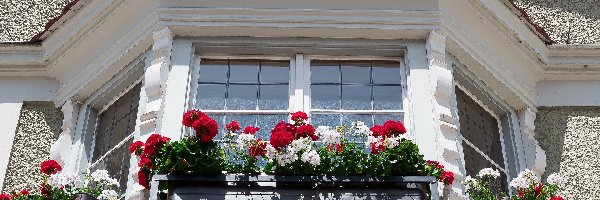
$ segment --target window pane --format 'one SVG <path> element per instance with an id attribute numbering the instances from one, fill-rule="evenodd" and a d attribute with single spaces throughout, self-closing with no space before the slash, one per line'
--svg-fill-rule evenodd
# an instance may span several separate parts
<path id="1" fill-rule="evenodd" d="M 331 126 L 329 127 L 339 126 L 340 124 L 340 119 L 341 115 L 337 114 L 312 114 L 311 117 L 311 123 L 314 127 L 323 126 Z"/>
<path id="2" fill-rule="evenodd" d="M 259 139 L 260 137 L 264 140 L 269 140 L 270 138 L 271 130 L 278 122 L 283 121 L 288 121 L 288 115 L 258 115 L 258 126 L 260 129 L 257 135 Z"/>
<path id="3" fill-rule="evenodd" d="M 351 63 L 345 62 L 347 63 L 343 63 L 342 70 L 342 82 L 345 83 L 349 83 L 360 84 L 369 85 L 370 83 L 370 70 L 369 63 L 361 63 L 357 62 L 355 63 Z"/>
<path id="4" fill-rule="evenodd" d="M 393 110 L 402 110 L 402 90 L 401 86 L 373 86 L 374 100 L 374 110 L 386 110 L 388 109 Z"/>
<path id="5" fill-rule="evenodd" d="M 381 125 L 385 123 L 386 121 L 391 120 L 397 121 L 401 121 L 404 123 L 403 115 L 401 114 L 376 114 L 378 115 L 374 115 L 374 118 L 375 124 Z"/>
<path id="6" fill-rule="evenodd" d="M 258 85 L 230 85 L 229 90 L 226 109 L 237 110 L 256 110 L 257 96 Z"/>
<path id="7" fill-rule="evenodd" d="M 318 109 L 340 109 L 340 94 L 339 87 L 341 86 L 335 85 L 311 85 L 311 107 Z"/>
<path id="8" fill-rule="evenodd" d="M 345 85 L 341 87 L 343 88 L 342 102 L 342 109 L 355 110 L 371 110 L 371 86 L 351 86 Z"/>
<path id="9" fill-rule="evenodd" d="M 311 83 L 315 84 L 316 83 L 340 83 L 340 75 L 339 66 L 338 62 L 316 61 L 315 61 L 311 63 Z"/>
<path id="10" fill-rule="evenodd" d="M 373 62 L 373 83 L 376 84 L 401 84 L 401 80 L 400 76 L 401 76 L 400 70 L 398 62 Z"/>
<path id="11" fill-rule="evenodd" d="M 370 114 L 364 114 L 360 115 L 354 114 L 346 114 L 342 116 L 343 125 L 347 127 L 347 128 L 351 128 L 352 126 L 352 122 L 359 121 L 360 121 L 364 122 L 367 126 L 371 127 L 373 125 L 372 121 L 373 123 L 372 115 Z"/>
<path id="12" fill-rule="evenodd" d="M 271 61 L 273 62 L 264 62 L 260 63 L 262 64 L 260 79 L 260 82 L 264 84 L 267 83 L 289 83 L 289 61 L 285 61 L 277 62 Z"/>
<path id="13" fill-rule="evenodd" d="M 225 83 L 227 78 L 227 61 L 219 61 L 209 60 L 207 61 L 201 61 L 199 80 L 201 82 L 210 82 Z"/>
<path id="14" fill-rule="evenodd" d="M 230 83 L 258 83 L 258 61 L 231 61 L 230 64 Z"/>
<path id="15" fill-rule="evenodd" d="M 287 85 L 261 85 L 260 91 L 259 108 L 261 110 L 283 110 L 288 108 L 289 100 L 289 94 L 288 96 L 289 86 Z"/>
<path id="16" fill-rule="evenodd" d="M 198 87 L 197 100 L 197 104 L 200 109 L 210 109 L 219 110 L 224 108 L 225 102 L 225 95 L 226 87 L 225 85 L 205 84 L 199 84 Z"/>
<path id="17" fill-rule="evenodd" d="M 225 124 L 223 127 L 219 128 L 223 130 L 225 129 L 225 125 L 231 122 L 233 120 L 237 121 L 242 129 L 243 130 L 247 126 L 256 126 L 256 115 L 227 115 L 225 120 Z"/>

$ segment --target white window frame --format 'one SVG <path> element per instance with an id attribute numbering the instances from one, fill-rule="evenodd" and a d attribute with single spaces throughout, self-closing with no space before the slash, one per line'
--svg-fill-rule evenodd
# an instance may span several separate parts
<path id="1" fill-rule="evenodd" d="M 188 109 L 195 108 L 198 86 L 198 81 L 200 74 L 200 61 L 203 59 L 220 59 L 224 60 L 228 59 L 233 60 L 249 59 L 272 60 L 290 60 L 289 103 L 289 108 L 286 110 L 201 110 L 207 114 L 281 114 L 286 115 L 291 112 L 302 111 L 309 115 L 313 113 L 329 113 L 352 114 L 394 114 L 403 115 L 405 121 L 407 116 L 406 108 L 410 105 L 407 96 L 407 92 L 406 69 L 404 65 L 404 57 L 389 57 L 367 56 L 341 56 L 319 55 L 312 55 L 296 54 L 292 56 L 259 56 L 253 55 L 249 56 L 239 55 L 195 55 L 193 63 L 193 70 L 189 104 Z M 310 65 L 312 60 L 333 60 L 364 61 L 395 61 L 399 62 L 402 93 L 402 110 L 337 110 L 311 109 L 310 74 L 311 76 Z"/>

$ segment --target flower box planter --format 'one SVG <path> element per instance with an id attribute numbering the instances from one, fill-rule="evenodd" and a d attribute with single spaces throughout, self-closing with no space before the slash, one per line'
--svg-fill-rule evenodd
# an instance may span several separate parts
<path id="1" fill-rule="evenodd" d="M 85 193 L 79 193 L 75 194 L 72 198 L 72 200 L 98 200 L 91 195 L 86 193 Z"/>
<path id="2" fill-rule="evenodd" d="M 400 176 L 380 177 L 358 176 L 290 176 L 262 175 L 253 176 L 241 175 L 199 176 L 154 175 L 152 179 L 150 199 L 158 199 L 158 183 L 168 183 L 168 196 L 172 199 L 180 199 L 184 200 L 193 199 L 296 199 L 302 198 L 307 199 L 430 199 L 435 200 L 439 199 L 438 191 L 438 182 L 435 177 L 427 176 Z"/>

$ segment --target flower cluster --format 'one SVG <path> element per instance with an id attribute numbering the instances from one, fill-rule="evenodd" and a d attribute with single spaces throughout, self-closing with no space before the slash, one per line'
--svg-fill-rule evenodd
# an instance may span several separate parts
<path id="1" fill-rule="evenodd" d="M 401 141 L 401 140 L 406 138 L 405 132 L 407 132 L 402 122 L 398 121 L 389 120 L 382 125 L 376 125 L 372 127 L 368 133 L 369 135 L 367 140 L 367 144 L 370 144 L 371 148 L 371 154 L 377 154 L 387 149 L 396 147 Z"/>
<path id="2" fill-rule="evenodd" d="M 57 162 L 53 160 L 48 160 L 40 163 L 40 170 L 44 175 L 44 180 L 40 185 L 40 194 L 32 194 L 27 190 L 23 190 L 16 192 L 0 194 L 0 200 L 19 200 L 42 199 L 72 199 L 76 193 L 86 193 L 100 200 L 116 200 L 122 197 L 114 190 L 111 188 L 120 186 L 116 179 L 111 178 L 106 170 L 97 170 L 92 173 L 81 177 L 79 174 L 62 171 L 62 166 Z"/>
<path id="3" fill-rule="evenodd" d="M 267 166 L 267 171 L 273 171 L 286 174 L 294 174 L 303 171 L 309 173 L 313 173 L 320 164 L 320 157 L 316 151 L 312 149 L 312 142 L 319 139 L 315 129 L 312 125 L 306 122 L 309 118 L 307 114 L 299 111 L 291 114 L 291 118 L 293 124 L 282 121 L 275 125 L 271 132 L 270 140 L 266 147 L 267 149 L 267 157 L 269 160 Z"/>
<path id="4" fill-rule="evenodd" d="M 149 181 L 149 175 L 153 169 L 153 160 L 156 156 L 155 155 L 168 143 L 170 139 L 166 137 L 159 134 L 151 134 L 145 143 L 140 141 L 133 142 L 129 148 L 129 152 L 136 155 L 140 157 L 138 164 L 140 170 L 138 173 L 138 183 L 148 189 L 150 188 Z M 96 174 L 99 177 L 104 175 L 102 174 Z"/>
<path id="5" fill-rule="evenodd" d="M 462 182 L 466 188 L 466 193 L 469 194 L 470 198 L 474 200 L 479 200 L 500 199 L 505 195 L 503 192 L 502 186 L 499 180 L 500 174 L 498 170 L 490 168 L 484 168 L 478 172 L 475 178 L 468 176 Z"/>
<path id="6" fill-rule="evenodd" d="M 256 134 L 260 129 L 259 127 L 251 126 L 246 126 L 242 132 L 238 135 L 237 133 L 241 128 L 238 122 L 233 120 L 228 124 L 226 126 L 227 134 L 225 135 L 230 151 L 226 153 L 228 163 L 226 169 L 227 171 L 235 173 L 256 174 L 260 172 L 256 164 L 258 157 L 263 157 L 266 153 L 266 147 L 267 143 L 261 139 L 256 138 Z M 236 145 L 232 145 L 234 140 Z"/>
<path id="7" fill-rule="evenodd" d="M 559 191 L 563 183 L 563 178 L 559 175 L 555 173 L 551 174 L 548 178 L 546 184 L 542 184 L 538 179 L 535 173 L 528 169 L 523 170 L 525 171 L 520 172 L 518 176 L 512 180 L 509 185 L 517 190 L 517 194 L 513 196 L 513 199 L 518 200 L 529 200 L 531 199 L 536 200 L 559 199 L 564 199 L 556 193 L 560 192 Z"/>
<path id="8" fill-rule="evenodd" d="M 190 110 L 184 114 L 182 124 L 187 127 L 193 128 L 196 132 L 196 137 L 200 137 L 202 141 L 207 142 L 211 141 L 218 133 L 218 126 L 216 121 L 205 114 L 198 110 Z M 239 129 L 239 124 L 236 128 Z M 229 128 L 235 128 L 234 126 Z"/>
<path id="9" fill-rule="evenodd" d="M 442 182 L 446 185 L 450 185 L 453 183 L 454 179 L 454 174 L 451 172 L 444 169 L 444 166 L 439 163 L 440 162 L 428 160 L 426 163 L 427 167 L 426 168 L 430 171 L 432 175 L 436 176 L 440 182 Z"/>

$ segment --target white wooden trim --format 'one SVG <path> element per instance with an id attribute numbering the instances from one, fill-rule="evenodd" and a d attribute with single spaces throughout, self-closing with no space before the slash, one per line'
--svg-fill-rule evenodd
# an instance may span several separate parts
<path id="1" fill-rule="evenodd" d="M 291 60 L 292 58 L 293 57 L 285 56 L 281 56 L 261 55 L 240 55 L 220 54 L 212 54 L 209 52 L 205 53 L 199 53 L 195 55 L 199 56 L 202 59 L 215 59 L 224 60 L 229 59 L 234 60 L 241 59 L 239 60 L 246 59 L 267 60 L 282 61 Z"/>

